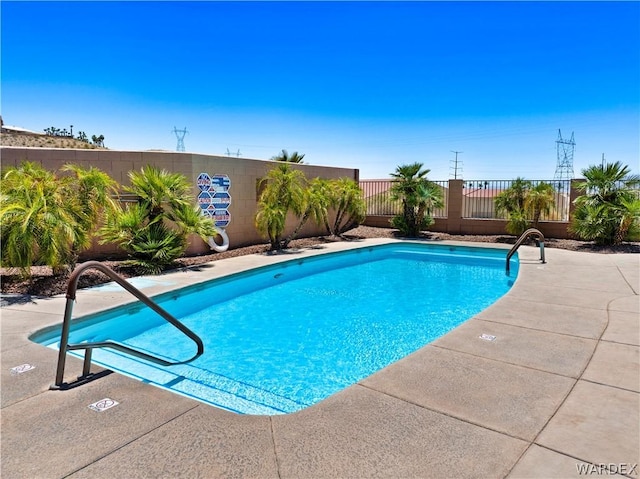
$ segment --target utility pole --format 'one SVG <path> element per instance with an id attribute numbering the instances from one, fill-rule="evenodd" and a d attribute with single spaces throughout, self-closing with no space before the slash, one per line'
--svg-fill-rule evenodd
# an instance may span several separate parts
<path id="1" fill-rule="evenodd" d="M 454 168 L 453 166 L 454 172 L 454 179 L 457 179 L 458 175 L 458 168 L 459 170 L 458 163 L 459 163 L 458 159 L 458 155 L 459 153 L 463 153 L 462 151 L 458 151 L 450 150 L 451 152 L 455 153 L 455 160 L 451 160 L 454 162 Z M 460 172 L 462 172 L 462 165 L 460 165 Z M 462 163 L 460 160 L 460 164 Z"/>

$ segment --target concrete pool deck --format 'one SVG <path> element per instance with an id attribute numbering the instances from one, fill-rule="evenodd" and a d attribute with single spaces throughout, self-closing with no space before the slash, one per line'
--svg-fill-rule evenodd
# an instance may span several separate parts
<path id="1" fill-rule="evenodd" d="M 538 248 L 524 246 L 519 249 L 520 273 L 511 291 L 493 305 L 438 340 L 352 386 L 307 409 L 292 414 L 267 417 L 237 415 L 114 373 L 69 391 L 48 390 L 55 377 L 57 352 L 29 341 L 29 334 L 62 321 L 65 298 L 24 298 L 4 304 L 1 311 L 1 478 L 215 478 L 219 477 L 296 478 L 424 477 L 429 478 L 559 478 L 605 475 L 639 478 L 640 460 L 640 254 L 606 255 L 546 248 L 547 264 L 540 264 Z M 254 255 L 218 261 L 208 265 L 141 280 L 140 289 L 148 296 L 259 265 L 328 251 L 384 243 L 390 240 L 367 240 L 362 242 L 333 244 L 277 256 Z M 73 318 L 132 300 L 128 294 L 107 286 L 79 291 Z M 82 361 L 69 356 L 65 375 L 69 379 L 81 373 Z M 87 406 L 107 397 L 120 403 L 100 413 Z M 26 364 L 35 367 L 19 374 L 11 369 Z M 483 333 L 497 337 L 493 342 L 479 339 Z M 472 243 L 441 242 L 467 246 Z"/>

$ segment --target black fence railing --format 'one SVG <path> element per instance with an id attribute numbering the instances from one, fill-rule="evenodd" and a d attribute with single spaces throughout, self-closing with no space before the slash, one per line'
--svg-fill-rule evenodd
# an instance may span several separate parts
<path id="1" fill-rule="evenodd" d="M 367 208 L 367 215 L 394 216 L 401 212 L 401 202 L 397 200 L 393 200 L 390 190 L 392 185 L 392 180 L 361 180 L 359 184 L 364 194 L 365 201 Z M 448 181 L 431 181 L 436 184 L 441 190 L 444 207 L 432 211 L 432 217 L 447 217 Z"/>
<path id="2" fill-rule="evenodd" d="M 469 219 L 506 219 L 505 212 L 497 213 L 495 206 L 495 200 L 497 196 L 511 187 L 514 180 L 463 180 L 462 198 L 450 198 L 449 180 L 443 181 L 432 181 L 441 188 L 445 206 L 433 212 L 433 217 L 446 218 L 451 204 L 461 204 L 462 217 Z M 360 186 L 363 191 L 367 209 L 367 215 L 393 216 L 400 213 L 401 205 L 399 201 L 394 201 L 390 192 L 393 182 L 390 178 L 383 180 L 360 180 Z M 533 188 L 543 181 L 551 185 L 553 189 L 553 206 L 550 212 L 542 215 L 540 219 L 544 221 L 568 221 L 569 215 L 571 180 L 527 180 Z"/>
<path id="3" fill-rule="evenodd" d="M 472 219 L 508 219 L 505 211 L 496 211 L 495 203 L 498 196 L 510 188 L 513 184 L 513 180 L 465 180 L 463 184 L 462 217 Z M 568 221 L 570 202 L 570 180 L 526 180 L 533 188 L 544 181 L 553 187 L 553 205 L 548 213 L 542 213 L 540 220 L 545 221 Z"/>

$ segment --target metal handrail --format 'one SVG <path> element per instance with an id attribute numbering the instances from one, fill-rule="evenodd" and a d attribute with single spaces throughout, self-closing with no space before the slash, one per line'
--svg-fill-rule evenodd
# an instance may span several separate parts
<path id="1" fill-rule="evenodd" d="M 539 243 L 540 251 L 540 259 L 543 264 L 547 262 L 545 261 L 544 244 L 544 236 L 542 232 L 535 228 L 529 228 L 522 234 L 508 253 L 506 259 L 506 271 L 508 275 L 510 268 L 510 259 L 522 243 L 531 236 L 536 236 Z"/>
<path id="2" fill-rule="evenodd" d="M 191 362 L 203 354 L 204 346 L 201 338 L 154 302 L 117 273 L 101 263 L 96 261 L 89 261 L 79 265 L 70 276 L 66 295 L 67 299 L 62 327 L 57 369 L 55 384 L 52 389 L 60 389 L 71 386 L 63 383 L 66 358 L 66 352 L 73 350 L 85 349 L 83 372 L 82 376 L 78 377 L 78 381 L 85 382 L 90 376 L 91 354 L 93 348 L 112 348 L 155 363 L 165 366 L 184 364 Z M 68 344 L 71 319 L 79 278 L 87 269 L 95 269 L 100 270 L 164 319 L 177 328 L 195 342 L 197 346 L 197 353 L 190 359 L 178 362 L 172 362 L 162 359 L 113 341 L 107 341 L 88 343 Z"/>

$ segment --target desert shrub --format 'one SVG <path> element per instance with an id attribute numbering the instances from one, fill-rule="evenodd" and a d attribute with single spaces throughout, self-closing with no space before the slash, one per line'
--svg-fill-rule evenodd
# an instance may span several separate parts
<path id="1" fill-rule="evenodd" d="M 6 169 L 0 184 L 0 210 L 2 261 L 3 266 L 19 268 L 24 275 L 29 276 L 31 265 L 47 265 L 52 267 L 55 273 L 74 265 L 79 252 L 89 247 L 94 232 L 102 219 L 103 212 L 114 207 L 110 194 L 116 190 L 117 183 L 105 173 L 96 168 L 85 169 L 75 165 L 66 165 L 63 170 L 72 174 L 58 175 L 32 162 L 24 162 L 19 166 Z"/>
<path id="2" fill-rule="evenodd" d="M 173 173 L 150 166 L 144 166 L 139 173 L 134 171 L 128 174 L 132 185 L 123 189 L 135 195 L 138 199 L 136 203 L 116 207 L 107 218 L 106 223 L 100 230 L 102 244 L 111 242 L 117 244 L 129 254 L 128 264 L 138 267 L 149 273 L 158 273 L 171 264 L 186 251 L 189 234 L 196 234 L 205 240 L 217 233 L 212 219 L 202 215 L 191 193 L 192 187 L 184 176 L 178 173 Z"/>

